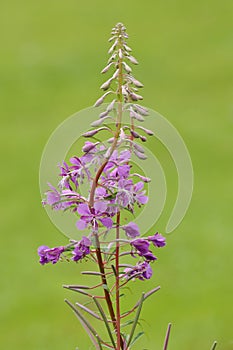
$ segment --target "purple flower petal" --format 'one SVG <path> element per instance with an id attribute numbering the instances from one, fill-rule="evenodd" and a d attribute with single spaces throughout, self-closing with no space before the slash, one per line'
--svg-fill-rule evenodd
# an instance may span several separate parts
<path id="1" fill-rule="evenodd" d="M 84 203 L 83 203 L 79 204 L 79 205 L 77 210 L 80 215 L 88 216 L 92 215 L 91 214 L 88 204 Z"/>
<path id="2" fill-rule="evenodd" d="M 81 163 L 78 157 L 74 157 L 70 158 L 70 163 L 74 165 L 75 167 L 75 168 L 79 169 L 81 167 Z"/>
<path id="3" fill-rule="evenodd" d="M 111 218 L 107 217 L 99 219 L 102 224 L 109 229 L 112 228 L 113 224 L 113 222 Z"/>
<path id="4" fill-rule="evenodd" d="M 141 254 L 141 256 L 142 256 L 148 261 L 152 261 L 157 260 L 157 257 L 154 256 L 152 252 L 148 251 L 150 252 L 148 252 L 145 254 Z"/>
<path id="5" fill-rule="evenodd" d="M 130 165 L 125 165 L 127 164 L 120 166 L 118 166 L 117 170 L 116 168 L 118 176 L 125 178 L 127 178 L 129 176 L 130 170 Z"/>
<path id="6" fill-rule="evenodd" d="M 143 195 L 137 195 L 136 197 L 137 201 L 141 204 L 146 204 L 148 201 L 148 197 Z"/>
<path id="7" fill-rule="evenodd" d="M 123 276 L 127 279 L 132 278 L 135 276 L 135 278 L 137 278 L 141 280 L 150 279 L 153 273 L 153 272 L 148 262 L 145 261 L 141 263 L 137 263 L 137 265 L 133 267 L 126 268 L 124 271 L 125 272 L 125 276 Z"/>
<path id="8" fill-rule="evenodd" d="M 106 196 L 107 192 L 105 188 L 101 187 L 97 187 L 96 192 L 96 196 L 98 197 L 102 197 Z"/>
<path id="9" fill-rule="evenodd" d="M 134 191 L 137 192 L 142 190 L 144 186 L 144 183 L 141 181 L 140 181 L 134 185 Z"/>
<path id="10" fill-rule="evenodd" d="M 131 245 L 143 255 L 149 252 L 149 247 L 150 243 L 147 240 L 139 238 L 140 239 L 136 239 L 132 241 L 131 240 Z"/>
<path id="11" fill-rule="evenodd" d="M 86 246 L 91 246 L 91 242 L 89 238 L 85 236 L 82 237 L 82 242 L 81 240 L 82 244 L 84 244 Z"/>
<path id="12" fill-rule="evenodd" d="M 125 232 L 127 236 L 133 238 L 140 235 L 139 228 L 134 222 L 131 222 L 121 228 L 125 231 Z"/>
<path id="13" fill-rule="evenodd" d="M 76 227 L 80 230 L 84 230 L 87 226 L 88 223 L 85 221 L 81 219 L 80 220 L 76 222 Z"/>
<path id="14" fill-rule="evenodd" d="M 164 237 L 160 234 L 158 232 L 152 236 L 150 236 L 149 235 L 148 240 L 152 242 L 154 246 L 158 247 L 162 247 L 166 245 L 166 241 L 165 237 Z"/>
<path id="15" fill-rule="evenodd" d="M 83 258 L 90 253 L 90 251 L 91 241 L 85 236 L 83 236 L 81 240 L 76 244 L 72 253 L 73 253 L 74 257 L 73 256 L 72 260 L 77 261 L 81 260 Z"/>
<path id="16" fill-rule="evenodd" d="M 107 209 L 107 203 L 102 201 L 99 201 L 94 203 L 94 208 L 96 213 L 105 213 Z"/>
<path id="17" fill-rule="evenodd" d="M 142 276 L 146 279 L 150 279 L 152 277 L 153 273 L 151 266 L 147 263 L 145 261 L 144 266 L 144 271 L 142 272 Z"/>
<path id="18" fill-rule="evenodd" d="M 38 249 L 38 254 L 40 257 L 40 263 L 43 265 L 48 263 L 51 262 L 54 264 L 58 262 L 59 259 L 61 254 L 64 252 L 64 248 L 63 246 L 52 248 L 50 248 L 46 246 L 40 246 Z"/>

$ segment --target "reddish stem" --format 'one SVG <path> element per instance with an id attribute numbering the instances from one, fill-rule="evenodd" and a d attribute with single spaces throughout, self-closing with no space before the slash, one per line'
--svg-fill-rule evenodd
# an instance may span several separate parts
<path id="1" fill-rule="evenodd" d="M 116 278 L 116 314 L 117 342 L 117 350 L 120 350 L 121 346 L 121 333 L 120 326 L 121 326 L 120 322 L 121 318 L 120 307 L 120 298 L 119 291 L 120 293 L 119 282 L 119 254 L 120 248 L 119 243 L 118 241 L 116 243 L 116 250 L 115 254 L 116 258 L 115 262 Z M 117 215 L 116 235 L 116 239 L 118 240 L 119 239 L 120 231 L 120 212 L 118 212 Z"/>

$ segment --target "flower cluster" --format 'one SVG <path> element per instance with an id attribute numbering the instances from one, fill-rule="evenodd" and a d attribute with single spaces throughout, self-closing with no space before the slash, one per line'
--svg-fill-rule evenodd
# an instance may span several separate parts
<path id="1" fill-rule="evenodd" d="M 158 259 L 149 248 L 151 244 L 157 247 L 163 247 L 166 239 L 158 233 L 146 238 L 135 238 L 140 236 L 139 226 L 132 221 L 122 225 L 119 221 L 116 225 L 116 217 L 121 211 L 126 209 L 133 214 L 135 210 L 135 204 L 139 208 L 147 203 L 148 199 L 146 193 L 145 184 L 151 182 L 149 178 L 131 171 L 132 167 L 131 163 L 132 153 L 136 154 L 141 159 L 146 159 L 144 148 L 134 140 L 146 141 L 146 136 L 141 135 L 139 131 L 151 136 L 153 132 L 141 126 L 137 126 L 134 121 L 143 122 L 148 113 L 146 108 L 136 103 L 143 98 L 136 91 L 144 86 L 132 75 L 132 70 L 127 63 L 138 64 L 137 60 L 131 55 L 131 49 L 125 41 L 128 37 L 124 25 L 118 24 L 113 30 L 110 40 L 113 44 L 108 52 L 111 56 L 106 67 L 102 70 L 103 74 L 114 68 L 114 73 L 100 88 L 107 92 L 96 101 L 95 106 L 100 106 L 110 93 L 116 96 L 100 114 L 98 119 L 92 123 L 93 129 L 82 134 L 86 138 L 91 138 L 101 131 L 106 130 L 113 134 L 111 129 L 105 125 L 95 129 L 109 118 L 118 125 L 114 137 L 108 138 L 107 143 L 86 141 L 82 149 L 82 155 L 70 157 L 69 164 L 65 161 L 59 166 L 61 179 L 57 188 L 49 184 L 50 189 L 46 192 L 46 198 L 43 202 L 44 205 L 49 205 L 55 210 L 70 210 L 80 217 L 75 225 L 78 230 L 88 229 L 90 237 L 115 230 L 117 226 L 124 232 L 131 247 L 131 256 L 141 259 L 135 267 L 124 272 L 129 276 L 135 275 L 142 279 L 148 279 L 153 274 L 149 264 Z M 55 263 L 67 252 L 73 254 L 72 260 L 78 261 L 90 254 L 91 244 L 94 253 L 95 248 L 88 237 L 83 236 L 81 241 L 73 243 L 67 247 L 49 248 L 45 246 L 39 248 L 40 263 L 45 264 L 50 262 Z M 130 119 L 130 125 L 123 125 L 119 117 L 119 102 L 121 110 L 128 111 Z M 90 184 L 90 191 L 87 197 L 80 194 L 80 187 L 85 181 Z M 96 180 L 96 172 L 101 171 Z"/>
<path id="2" fill-rule="evenodd" d="M 67 258 L 68 257 L 70 252 L 72 252 L 73 256 L 71 259 L 75 261 L 78 261 L 82 259 L 87 256 L 91 252 L 90 248 L 92 243 L 91 242 L 89 238 L 85 236 L 84 235 L 80 241 L 73 241 L 72 243 L 67 246 L 63 246 L 52 248 L 47 247 L 49 246 L 40 246 L 38 249 L 38 254 L 40 258 L 40 263 L 43 265 L 51 262 L 54 264 L 58 262 L 60 260 L 62 260 L 62 256 L 64 256 L 68 253 L 69 254 L 65 257 Z"/>

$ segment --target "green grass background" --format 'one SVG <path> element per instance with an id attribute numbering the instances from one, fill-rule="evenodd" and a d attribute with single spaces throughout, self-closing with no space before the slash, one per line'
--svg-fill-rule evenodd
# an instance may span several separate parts
<path id="1" fill-rule="evenodd" d="M 0 24 L 1 54 L 0 58 L 1 158 L 1 214 L 0 343 L 0 349 L 69 350 L 79 346 L 80 350 L 91 349 L 90 344 L 78 321 L 62 300 L 67 297 L 74 301 L 77 296 L 62 289 L 62 283 L 79 283 L 81 265 L 69 264 L 39 267 L 36 251 L 38 245 L 45 244 L 52 246 L 66 243 L 67 239 L 52 225 L 40 203 L 38 180 L 39 163 L 43 148 L 52 131 L 68 116 L 92 104 L 100 94 L 99 87 L 103 80 L 99 73 L 107 59 L 108 39 L 111 28 L 118 21 L 124 22 L 130 35 L 129 43 L 141 65 L 135 68 L 135 74 L 144 84 L 144 104 L 160 112 L 179 130 L 189 149 L 194 168 L 195 184 L 192 202 L 186 217 L 176 231 L 169 235 L 167 248 L 159 252 L 160 260 L 156 267 L 153 279 L 147 283 L 135 283 L 132 299 L 136 294 L 160 284 L 163 289 L 144 305 L 142 325 L 147 335 L 134 349 L 161 350 L 167 322 L 173 323 L 170 350 L 208 350 L 215 339 L 219 341 L 218 350 L 229 350 L 233 348 L 232 317 L 232 244 L 233 164 L 232 153 L 233 105 L 232 100 L 233 2 L 229 0 L 195 0 L 104 1 L 46 0 L 37 1 L 21 0 L 2 0 L 1 5 Z M 175 197 L 177 179 L 171 160 L 159 143 L 156 152 L 161 158 L 167 176 L 169 196 L 163 217 L 158 224 L 158 229 L 163 230 Z"/>

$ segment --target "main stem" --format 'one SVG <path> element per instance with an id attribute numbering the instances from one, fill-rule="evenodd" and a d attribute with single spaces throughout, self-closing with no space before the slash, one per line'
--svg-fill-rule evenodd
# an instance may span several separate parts
<path id="1" fill-rule="evenodd" d="M 119 281 L 119 255 L 120 249 L 119 245 L 120 227 L 120 212 L 118 212 L 117 215 L 116 235 L 116 241 L 117 239 L 116 246 L 116 258 L 115 262 L 116 278 L 116 315 L 117 335 L 117 350 L 120 350 L 121 346 L 121 322 L 120 303 L 120 293 L 119 286 L 120 288 Z"/>
<path id="2" fill-rule="evenodd" d="M 120 211 L 117 212 L 116 234 L 116 258 L 115 262 L 116 278 L 116 314 L 117 336 L 117 350 L 121 349 L 122 342 L 121 333 L 121 320 L 120 305 L 119 274 L 119 255 L 120 251 L 119 240 L 118 242 L 120 235 Z M 117 97 L 118 103 L 117 124 L 117 128 L 121 129 L 120 128 L 121 126 L 122 114 L 122 103 L 123 97 L 122 93 L 123 75 L 122 62 L 122 58 L 119 57 L 119 65 L 118 86 Z M 122 43 L 120 38 L 118 46 L 119 50 L 122 48 Z"/>
<path id="3" fill-rule="evenodd" d="M 98 233 L 95 229 L 93 230 L 96 244 L 96 254 L 100 272 L 101 272 L 101 278 L 104 289 L 105 298 L 109 313 L 114 326 L 117 338 L 117 350 L 124 349 L 124 342 L 121 335 L 120 330 L 120 309 L 119 286 L 119 243 L 116 244 L 116 285 L 116 310 L 117 318 L 115 315 L 111 298 L 109 291 L 101 250 Z M 92 185 L 90 193 L 89 206 L 91 210 L 94 206 L 95 192 L 97 188 L 99 179 L 104 169 L 116 148 L 118 140 L 120 134 L 122 115 L 122 104 L 123 98 L 122 91 L 123 79 L 123 75 L 122 58 L 119 57 L 118 64 L 119 72 L 118 76 L 117 99 L 118 105 L 117 112 L 116 129 L 113 142 L 108 155 L 98 170 L 94 179 Z M 117 213 L 117 218 L 116 237 L 119 238 L 120 216 L 120 212 Z M 122 47 L 122 40 L 119 36 L 118 43 L 118 49 L 120 50 Z"/>

